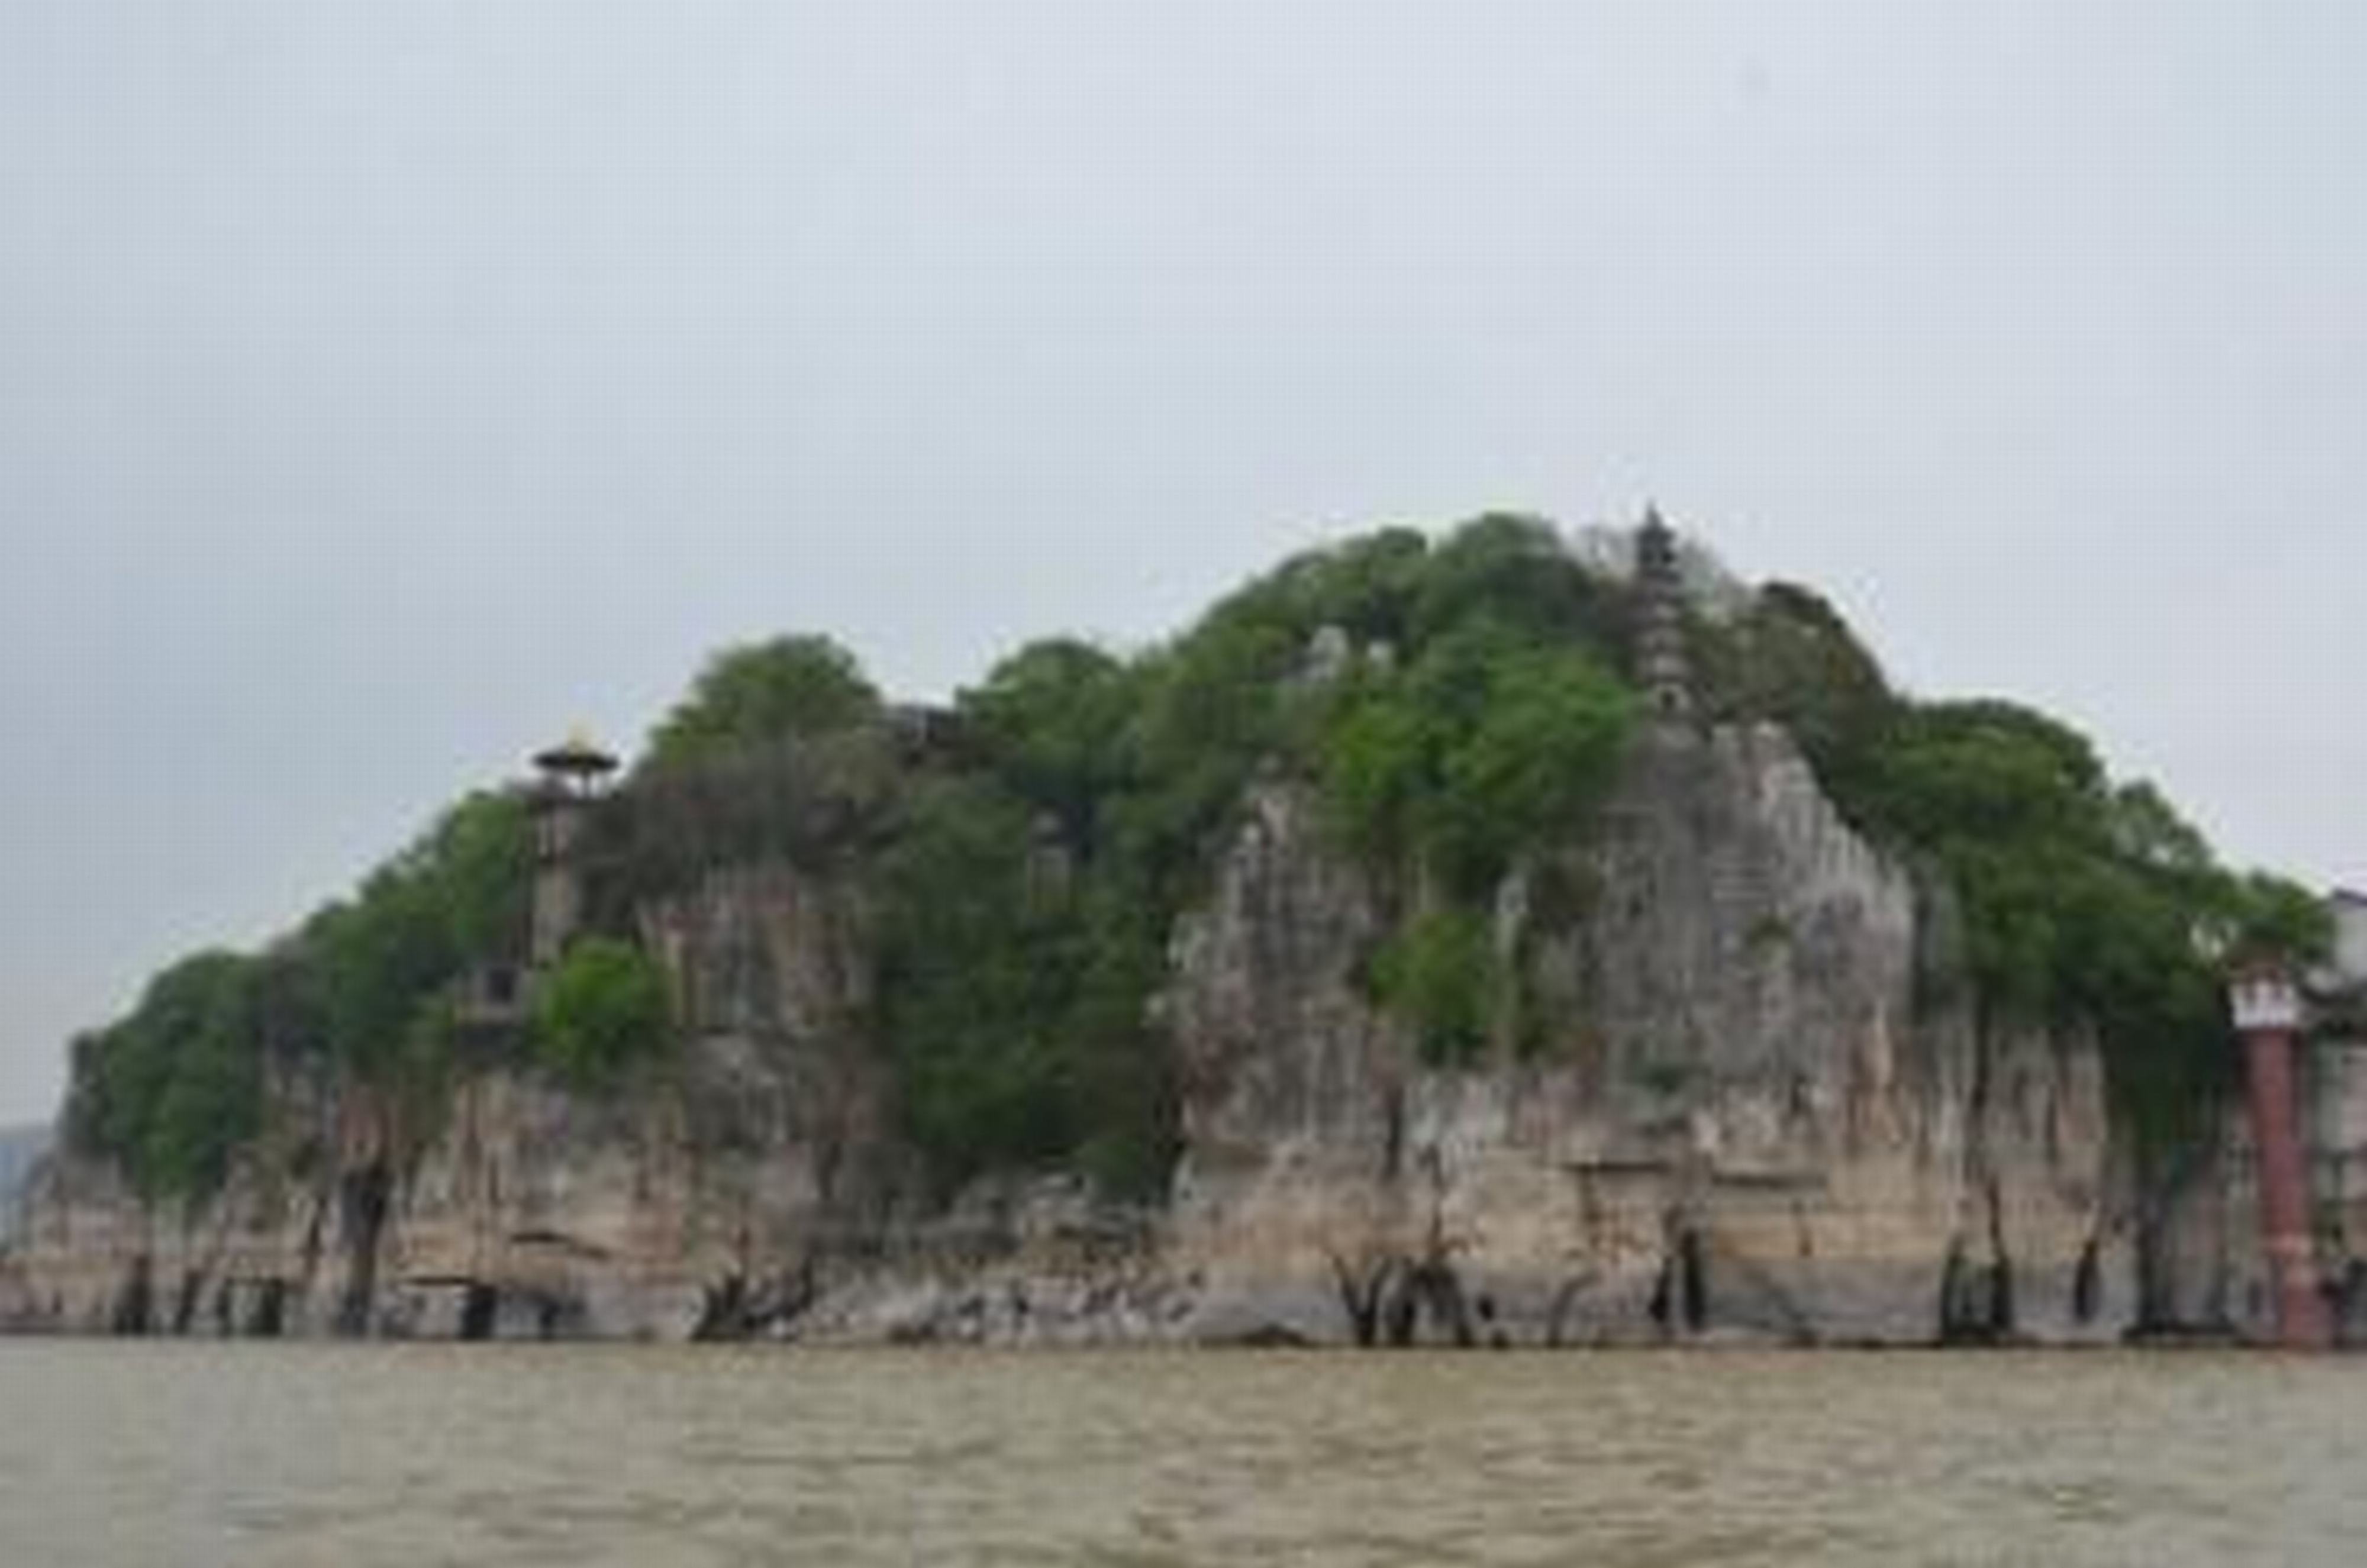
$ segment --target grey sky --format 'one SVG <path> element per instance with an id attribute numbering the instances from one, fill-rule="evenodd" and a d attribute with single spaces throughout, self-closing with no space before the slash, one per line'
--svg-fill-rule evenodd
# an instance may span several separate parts
<path id="1" fill-rule="evenodd" d="M 2367 554 L 2367 6 L 2274 5 L 1219 4 L 217 4 L 0 3 L 0 1120 L 49 1113 L 68 1031 L 113 1013 L 155 964 L 198 943 L 255 941 L 343 887 L 453 796 L 577 718 L 633 739 L 717 644 L 789 626 L 835 631 L 895 690 L 942 693 L 1022 637 L 1063 629 L 1146 639 L 1248 572 L 1346 527 L 1516 506 L 1579 523 L 1630 514 L 1648 493 L 1744 570 L 1826 587 L 1915 689 L 2013 694 L 2089 725 L 2117 767 L 2157 777 L 2233 856 L 2322 882 L 2367 882 L 2355 612 Z"/>

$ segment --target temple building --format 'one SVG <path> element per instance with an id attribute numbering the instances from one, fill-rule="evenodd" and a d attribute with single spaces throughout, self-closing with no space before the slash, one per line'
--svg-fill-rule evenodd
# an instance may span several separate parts
<path id="1" fill-rule="evenodd" d="M 617 759 L 599 749 L 580 730 L 533 758 L 538 779 L 529 797 L 535 822 L 535 872 L 528 950 L 530 968 L 538 973 L 555 967 L 582 922 L 583 897 L 580 852 L 587 811 L 619 765 Z"/>
<path id="2" fill-rule="evenodd" d="M 455 998 L 455 1018 L 462 1029 L 498 1037 L 525 1022 L 536 978 L 556 968 L 583 923 L 584 902 L 583 854 L 586 820 L 620 762 L 579 730 L 532 758 L 537 776 L 521 789 L 532 820 L 533 870 L 524 966 L 513 962 L 480 963 L 460 978 Z"/>

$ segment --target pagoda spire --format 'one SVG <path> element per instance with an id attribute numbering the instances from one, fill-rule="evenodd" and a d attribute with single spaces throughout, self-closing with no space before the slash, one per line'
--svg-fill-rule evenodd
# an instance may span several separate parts
<path id="1" fill-rule="evenodd" d="M 1695 710 L 1692 669 L 1685 626 L 1685 592 L 1677 552 L 1677 538 L 1655 505 L 1648 503 L 1637 537 L 1637 586 L 1638 605 L 1636 672 L 1655 719 L 1668 724 L 1690 720 Z"/>

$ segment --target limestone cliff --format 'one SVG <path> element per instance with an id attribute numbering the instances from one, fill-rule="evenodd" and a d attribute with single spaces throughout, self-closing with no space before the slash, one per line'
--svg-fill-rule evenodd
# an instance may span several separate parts
<path id="1" fill-rule="evenodd" d="M 1638 756 L 1580 873 L 1588 907 L 1549 928 L 1512 886 L 1500 902 L 1497 938 L 1565 1022 L 1558 1032 L 1470 1071 L 1424 1069 L 1401 1030 L 1362 999 L 1356 976 L 1378 929 L 1375 890 L 1322 848 L 1304 801 L 1278 792 L 1261 796 L 1207 909 L 1181 934 L 1174 1010 L 1195 1093 L 1172 1219 L 1174 1254 L 1209 1281 L 1199 1326 L 1222 1335 L 1279 1325 L 1304 1337 L 1569 1343 L 1732 1335 L 1800 1341 L 1927 1342 L 1943 1335 L 2102 1336 L 2128 1320 L 2101 1286 L 2111 1152 L 2096 1055 L 2078 1042 L 1978 1039 L 1964 1015 L 1918 994 L 1919 898 L 1910 880 L 1847 829 L 1781 731 L 1761 728 L 1661 735 Z"/>
<path id="2" fill-rule="evenodd" d="M 2136 1323 L 2138 1299 L 2096 1051 L 2083 1040 L 1980 1034 L 1965 1001 L 1933 982 L 1946 908 L 1848 829 L 1780 729 L 1665 728 L 1639 747 L 1585 850 L 1516 872 L 1497 897 L 1493 939 L 1532 1015 L 1474 1064 L 1432 1067 L 1365 978 L 1388 919 L 1387 889 L 1334 849 L 1303 788 L 1268 779 L 1245 802 L 1204 903 L 1176 928 L 1160 1013 L 1182 1077 L 1184 1152 L 1164 1205 L 1114 1209 L 1069 1179 L 988 1181 L 937 1201 L 899 1141 L 871 1002 L 860 887 L 775 866 L 739 868 L 639 912 L 642 940 L 669 971 L 686 1040 L 680 1062 L 620 1097 L 578 1097 L 515 1066 L 463 1064 L 435 1104 L 400 1105 L 318 1076 L 275 1083 L 271 1123 L 215 1198 L 187 1210 L 141 1203 L 108 1166 L 62 1154 L 35 1179 L 0 1307 L 21 1325 L 114 1331 L 690 1337 L 742 1335 L 1036 1341 L 1160 1339 L 1568 1344 L 1737 1337 L 1796 1342 L 1927 1343 L 1942 1337 L 2108 1338 Z"/>
<path id="3" fill-rule="evenodd" d="M 690 1337 L 743 1333 L 802 1305 L 816 1249 L 876 1224 L 892 1145 L 883 1134 L 881 1089 L 860 1027 L 865 1001 L 851 948 L 861 914 L 845 890 L 771 868 L 717 875 L 695 895 L 643 910 L 646 941 L 670 965 L 688 1041 L 681 1063 L 619 1095 L 576 1095 L 514 1066 L 460 1065 L 447 1096 L 428 1107 L 390 1104 L 356 1083 L 315 1078 L 275 1084 L 270 1132 L 245 1151 L 221 1194 L 192 1208 L 140 1202 L 110 1166 L 63 1155 L 37 1173 L 27 1199 L 14 1313 L 20 1324 L 89 1331 Z"/>

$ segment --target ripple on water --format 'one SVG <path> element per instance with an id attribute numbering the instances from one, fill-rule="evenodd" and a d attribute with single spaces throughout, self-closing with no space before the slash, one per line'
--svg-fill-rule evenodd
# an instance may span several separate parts
<path id="1" fill-rule="evenodd" d="M 711 1349 L 145 1345 L 0 1342 L 0 1506 L 8 1561 L 105 1568 L 340 1564 L 642 1565 L 1010 1563 L 1184 1568 L 1205 1564 L 1897 1564 L 2354 1563 L 2367 1501 L 2352 1485 L 2367 1362 L 2225 1355 L 1043 1355 Z"/>

